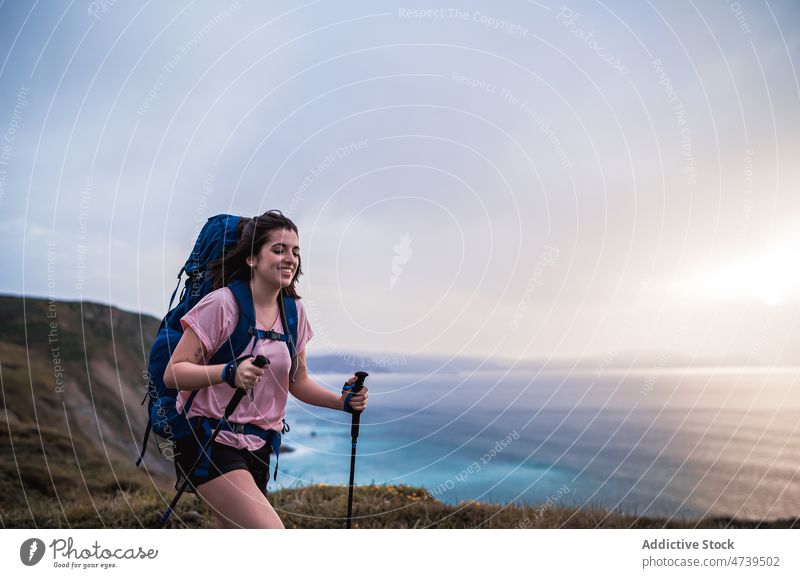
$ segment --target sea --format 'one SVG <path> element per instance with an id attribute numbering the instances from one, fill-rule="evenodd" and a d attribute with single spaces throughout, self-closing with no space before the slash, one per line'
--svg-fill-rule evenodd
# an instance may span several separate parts
<path id="1" fill-rule="evenodd" d="M 709 515 L 765 520 L 800 516 L 800 368 L 664 368 L 594 372 L 529 370 L 404 373 L 375 373 L 367 378 L 369 406 L 360 419 L 354 484 L 404 484 L 423 487 L 439 500 L 453 505 L 465 501 L 550 507 L 557 505 L 585 508 L 597 506 L 610 511 L 688 521 Z M 290 398 L 286 417 L 291 429 L 283 440 L 293 451 L 280 454 L 278 479 L 269 489 L 317 484 L 348 485 L 351 448 L 351 414 L 310 406 Z M 342 374 L 315 374 L 314 379 L 333 390 L 341 389 Z"/>

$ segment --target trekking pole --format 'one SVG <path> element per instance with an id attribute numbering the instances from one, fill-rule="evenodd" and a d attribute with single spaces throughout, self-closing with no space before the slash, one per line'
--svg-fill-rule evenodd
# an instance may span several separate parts
<path id="1" fill-rule="evenodd" d="M 223 419 L 219 421 L 208 440 L 204 445 L 194 463 L 190 469 L 177 493 L 168 507 L 162 515 L 158 523 L 157 528 L 162 528 L 173 511 L 183 493 L 185 492 L 189 485 L 191 476 L 197 468 L 201 461 L 204 454 L 208 451 L 227 420 L 232 414 L 246 393 L 245 389 L 237 388 L 233 396 L 224 410 L 224 415 Z M 252 363 L 256 367 L 262 368 L 268 364 L 269 360 L 262 355 L 258 355 Z"/>
<path id="2" fill-rule="evenodd" d="M 354 481 L 354 477 L 356 454 L 356 446 L 359 433 L 360 419 L 361 410 L 354 410 L 352 414 L 351 433 L 351 439 L 352 443 L 351 448 L 350 475 L 349 480 L 347 518 L 346 528 L 351 530 L 352 516 L 352 508 Z M 363 388 L 364 380 L 369 374 L 365 372 L 356 372 L 355 375 L 357 379 L 352 388 L 351 393 L 358 393 Z"/>

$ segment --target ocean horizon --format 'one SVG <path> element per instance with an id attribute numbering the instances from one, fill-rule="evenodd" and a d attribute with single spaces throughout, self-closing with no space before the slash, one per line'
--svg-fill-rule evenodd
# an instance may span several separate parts
<path id="1" fill-rule="evenodd" d="M 356 467 L 356 484 L 407 484 L 426 488 L 434 497 L 450 505 L 469 500 L 487 503 L 605 507 L 609 510 L 675 519 L 722 516 L 769 520 L 800 515 L 800 394 L 796 387 L 800 372 L 789 369 L 745 371 L 660 368 L 619 373 L 503 371 L 371 375 L 366 381 L 370 389 L 370 408 L 362 415 Z M 350 447 L 350 415 L 309 406 L 291 399 L 286 416 L 292 430 L 283 439 L 295 451 L 281 455 L 277 482 L 270 482 L 270 489 L 322 483 L 340 485 L 348 483 Z M 341 387 L 342 374 L 316 374 L 312 377 L 332 388 Z"/>

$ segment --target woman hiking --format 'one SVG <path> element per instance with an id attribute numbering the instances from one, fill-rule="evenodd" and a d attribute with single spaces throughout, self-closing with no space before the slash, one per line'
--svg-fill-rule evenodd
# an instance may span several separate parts
<path id="1" fill-rule="evenodd" d="M 222 430 L 211 445 L 208 467 L 198 468 L 190 478 L 190 486 L 213 511 L 217 528 L 284 528 L 282 522 L 267 498 L 270 445 L 260 435 L 253 435 L 253 426 L 268 434 L 270 430 L 281 432 L 288 394 L 312 405 L 342 410 L 349 393 L 345 389 L 340 397 L 309 378 L 304 347 L 314 334 L 294 285 L 302 273 L 297 226 L 279 211 L 269 211 L 258 217 L 243 220 L 241 233 L 236 246 L 209 267 L 214 279 L 214 290 L 201 299 L 180 321 L 184 331 L 171 357 L 164 374 L 165 385 L 179 390 L 178 405 L 180 410 L 194 390 L 198 391 L 186 415 L 193 424 L 205 418 L 220 419 L 236 388 L 249 390 L 227 422 L 247 425 L 249 433 Z M 287 333 L 281 319 L 281 292 L 296 300 L 298 318 L 295 374 L 290 376 L 292 361 L 285 343 L 276 339 L 253 339 L 237 363 L 208 365 L 207 361 L 225 343 L 237 324 L 239 313 L 236 299 L 226 284 L 235 280 L 248 281 L 252 294 L 257 329 L 274 335 Z M 200 452 L 202 440 L 194 435 L 177 441 L 175 464 L 179 479 L 190 471 Z M 367 405 L 367 386 L 349 397 L 350 411 L 363 411 Z M 261 369 L 252 362 L 261 354 L 270 363 Z M 346 386 L 357 381 L 354 375 L 347 381 Z"/>

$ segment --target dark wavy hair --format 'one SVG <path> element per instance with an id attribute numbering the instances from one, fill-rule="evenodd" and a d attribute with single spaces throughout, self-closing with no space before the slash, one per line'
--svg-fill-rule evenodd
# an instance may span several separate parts
<path id="1" fill-rule="evenodd" d="M 286 229 L 294 231 L 299 236 L 298 228 L 293 221 L 284 215 L 278 210 L 270 210 L 256 217 L 240 219 L 238 230 L 238 243 L 221 258 L 209 263 L 209 271 L 212 276 L 214 289 L 218 289 L 237 279 L 249 282 L 252 276 L 252 270 L 246 262 L 247 257 L 256 257 L 263 247 L 269 240 L 271 232 Z M 301 299 L 296 289 L 296 284 L 302 273 L 300 259 L 298 255 L 298 265 L 290 285 L 283 289 L 285 294 L 296 299 Z"/>

